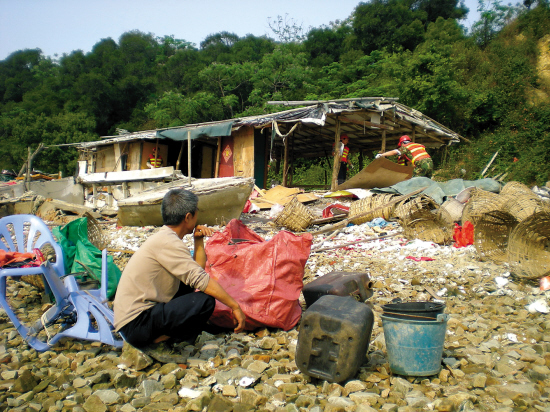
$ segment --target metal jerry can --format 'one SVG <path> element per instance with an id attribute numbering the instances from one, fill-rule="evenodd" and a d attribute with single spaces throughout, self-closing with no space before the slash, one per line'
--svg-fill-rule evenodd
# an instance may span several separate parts
<path id="1" fill-rule="evenodd" d="M 365 303 L 357 302 L 352 296 L 344 297 L 332 295 L 325 295 L 320 298 L 305 311 L 301 320 L 295 358 L 296 364 L 303 374 L 333 382 L 340 382 L 353 377 L 366 359 L 366 355 L 370 341 L 374 319 L 372 310 Z"/>
<path id="2" fill-rule="evenodd" d="M 372 286 L 372 281 L 368 273 L 363 272 L 332 272 L 320 277 L 305 285 L 302 291 L 307 307 L 311 306 L 316 300 L 325 295 L 350 296 L 354 297 L 358 301 L 364 302 L 373 295 Z"/>

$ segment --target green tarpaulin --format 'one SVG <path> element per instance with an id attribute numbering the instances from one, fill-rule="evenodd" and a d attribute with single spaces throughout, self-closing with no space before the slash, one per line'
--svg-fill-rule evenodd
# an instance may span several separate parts
<path id="1" fill-rule="evenodd" d="M 482 189 L 488 191 L 499 193 L 501 188 L 501 184 L 493 179 L 487 178 L 473 181 L 460 179 L 454 179 L 444 182 L 437 182 L 425 177 L 415 177 L 408 180 L 403 181 L 387 188 L 376 188 L 372 189 L 373 192 L 384 193 L 390 193 L 404 195 L 410 193 L 423 187 L 428 187 L 422 193 L 434 199 L 438 204 L 442 204 L 448 197 L 454 197 L 466 188 L 474 186 Z"/>
<path id="2" fill-rule="evenodd" d="M 155 135 L 159 138 L 167 138 L 178 141 L 187 140 L 189 134 L 192 140 L 203 136 L 230 136 L 233 123 L 233 121 L 228 121 L 226 122 L 197 126 L 184 127 L 157 131 Z"/>
<path id="3" fill-rule="evenodd" d="M 88 236 L 88 224 L 86 216 L 73 221 L 62 227 L 53 227 L 52 232 L 57 239 L 63 251 L 65 271 L 66 274 L 84 272 L 88 272 L 79 262 L 83 263 L 91 271 L 90 276 L 97 281 L 101 282 L 102 252 L 89 241 Z M 121 275 L 120 269 L 114 264 L 112 256 L 107 256 L 108 276 L 108 281 L 107 296 L 110 300 L 114 295 Z"/>

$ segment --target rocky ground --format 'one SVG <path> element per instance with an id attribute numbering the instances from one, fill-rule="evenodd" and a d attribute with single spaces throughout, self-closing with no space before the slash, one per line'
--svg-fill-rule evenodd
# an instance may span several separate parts
<path id="1" fill-rule="evenodd" d="M 374 295 L 368 300 L 376 315 L 367 357 L 354 378 L 340 383 L 330 383 L 301 374 L 295 362 L 299 325 L 289 331 L 264 329 L 251 333 L 202 334 L 194 344 L 182 348 L 188 362 L 162 364 L 141 353 L 130 350 L 121 351 L 101 344 L 67 340 L 40 354 L 27 346 L 2 310 L 0 316 L 0 411 L 172 411 L 327 411 L 465 411 L 550 411 L 550 324 L 548 302 L 550 292 L 540 290 L 538 283 L 523 281 L 511 275 L 506 266 L 480 261 L 474 246 L 458 248 L 402 238 L 397 223 L 384 227 L 364 225 L 347 227 L 332 239 L 322 242 L 330 233 L 314 236 L 314 247 L 323 251 L 312 252 L 306 266 L 304 283 L 333 271 L 365 271 L 372 276 Z M 437 375 L 425 377 L 395 376 L 390 370 L 381 320 L 381 306 L 396 298 L 408 301 L 438 300 L 446 304 L 445 312 L 449 315 L 441 369 Z M 131 255 L 157 228 L 118 228 L 112 224 L 104 226 L 109 237 L 109 248 L 124 251 L 114 253 L 116 263 L 122 268 Z M 6 293 L 23 316 L 31 316 L 41 305 L 41 290 L 23 282 L 11 282 Z M 277 232 L 263 211 L 260 216 L 244 219 L 247 224 L 267 240 Z M 332 249 L 336 245 L 374 238 L 383 235 L 396 235 Z"/>

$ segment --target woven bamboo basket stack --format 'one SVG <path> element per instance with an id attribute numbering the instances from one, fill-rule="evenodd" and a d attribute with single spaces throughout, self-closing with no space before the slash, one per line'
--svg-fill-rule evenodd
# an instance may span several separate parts
<path id="1" fill-rule="evenodd" d="M 275 225 L 286 228 L 295 232 L 300 232 L 305 230 L 314 221 L 314 217 L 311 211 L 294 197 L 288 202 L 274 220 Z"/>
<path id="2" fill-rule="evenodd" d="M 496 210 L 501 210 L 503 198 L 497 194 L 477 188 L 475 188 L 471 193 L 470 199 L 463 209 L 461 221 L 463 225 L 467 220 L 474 224 L 474 227 L 483 214 Z"/>
<path id="3" fill-rule="evenodd" d="M 421 209 L 411 213 L 402 220 L 403 233 L 406 238 L 411 239 L 418 239 L 433 242 L 442 245 L 446 245 L 450 244 L 453 238 L 453 232 L 454 228 L 451 222 L 451 218 L 445 209 L 440 208 L 432 211 L 425 209 Z"/>
<path id="4" fill-rule="evenodd" d="M 537 279 L 550 274 L 550 213 L 545 211 L 534 214 L 528 218 L 518 223 L 511 233 L 508 243 L 508 260 L 515 274 L 522 278 L 531 279 Z"/>
<path id="5" fill-rule="evenodd" d="M 425 210 L 431 210 L 438 209 L 439 205 L 430 197 L 422 194 L 419 196 L 399 202 L 395 207 L 393 214 L 393 216 L 401 220 L 405 219 L 408 216 L 416 211 L 424 209 Z"/>
<path id="6" fill-rule="evenodd" d="M 502 210 L 511 214 L 520 222 L 536 213 L 543 211 L 550 211 L 549 206 L 544 202 L 530 189 L 524 184 L 517 182 L 509 182 L 502 188 L 500 195 L 502 199 Z"/>
<path id="7" fill-rule="evenodd" d="M 371 213 L 369 211 L 380 207 L 391 201 L 396 196 L 392 194 L 380 194 L 367 197 L 356 201 L 351 204 L 348 217 L 354 224 L 358 225 L 367 222 L 369 222 L 376 218 L 382 218 L 387 220 L 393 216 L 394 206 L 393 204 L 381 209 L 376 210 Z M 361 214 L 368 213 L 367 214 L 355 219 L 352 219 L 356 216 L 363 215 Z"/>
<path id="8" fill-rule="evenodd" d="M 495 210 L 484 214 L 478 219 L 477 223 L 474 227 L 474 245 L 477 252 L 483 260 L 489 260 L 498 263 L 508 262 L 508 245 L 510 233 L 517 226 L 518 222 L 514 216 L 504 211 Z"/>

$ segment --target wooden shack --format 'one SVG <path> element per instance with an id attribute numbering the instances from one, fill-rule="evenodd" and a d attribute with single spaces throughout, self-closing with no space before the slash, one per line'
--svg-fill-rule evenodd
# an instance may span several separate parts
<path id="1" fill-rule="evenodd" d="M 147 160 L 153 148 L 157 148 L 162 160 L 162 166 L 171 166 L 185 176 L 197 178 L 208 178 L 233 176 L 254 177 L 258 187 L 266 188 L 267 165 L 272 159 L 278 167 L 283 167 L 283 186 L 290 186 L 292 182 L 292 163 L 294 159 L 332 156 L 332 148 L 343 132 L 350 137 L 349 147 L 351 152 L 371 156 L 375 152 L 389 150 L 396 147 L 400 136 L 407 133 L 414 141 L 431 148 L 457 143 L 466 139 L 432 119 L 413 109 L 399 103 L 394 98 L 374 97 L 364 97 L 325 101 L 270 102 L 274 109 L 286 106 L 298 106 L 291 109 L 263 115 L 238 118 L 222 121 L 187 125 L 179 127 L 131 133 L 115 136 L 106 136 L 101 141 L 81 143 L 78 147 L 81 161 L 86 161 L 87 173 L 125 171 L 147 169 Z M 335 158 L 331 187 L 335 188 L 338 165 Z"/>

